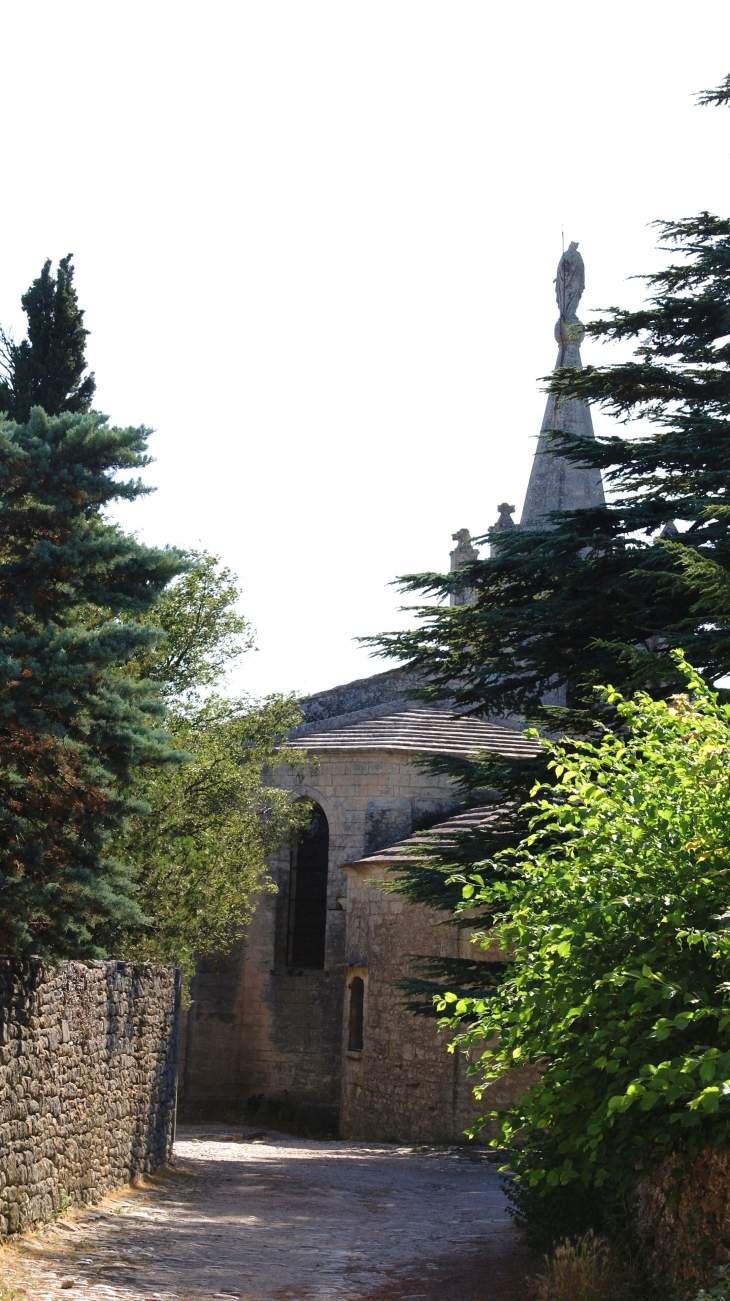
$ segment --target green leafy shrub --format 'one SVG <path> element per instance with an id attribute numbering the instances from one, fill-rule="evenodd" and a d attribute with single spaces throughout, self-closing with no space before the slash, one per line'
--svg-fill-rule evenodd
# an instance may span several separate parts
<path id="1" fill-rule="evenodd" d="M 623 1225 L 622 1208 L 607 1206 L 606 1188 L 586 1187 L 582 1182 L 546 1187 L 544 1183 L 532 1187 L 528 1182 L 506 1178 L 503 1186 L 511 1217 L 524 1236 L 526 1246 L 536 1258 L 551 1254 L 562 1241 L 582 1239 L 590 1231 L 602 1237 L 617 1219 Z M 550 1141 L 546 1135 L 545 1146 Z"/>
<path id="2" fill-rule="evenodd" d="M 444 1023 L 456 1028 L 465 1015 L 474 1018 L 456 1042 L 463 1047 L 481 1046 L 481 1089 L 518 1066 L 532 1066 L 534 1081 L 503 1110 L 490 1113 L 500 1128 L 495 1144 L 514 1149 L 509 1162 L 519 1181 L 536 1190 L 574 1185 L 605 1190 L 615 1200 L 629 1196 L 637 1181 L 676 1149 L 690 1158 L 703 1149 L 730 1144 L 730 914 L 726 908 L 730 867 L 730 713 L 676 651 L 675 660 L 687 683 L 687 692 L 664 703 L 642 693 L 629 703 L 609 687 L 603 695 L 616 711 L 623 731 L 605 733 L 600 743 L 572 742 L 548 746 L 555 783 L 534 788 L 530 832 L 519 846 L 464 881 L 465 904 L 488 908 L 501 941 L 513 957 L 491 999 L 445 997 L 440 1006 L 452 1014 Z M 480 939 L 492 944 L 495 930 Z"/>

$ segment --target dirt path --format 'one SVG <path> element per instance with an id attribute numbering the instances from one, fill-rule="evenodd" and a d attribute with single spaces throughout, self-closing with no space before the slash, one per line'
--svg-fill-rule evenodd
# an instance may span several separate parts
<path id="1" fill-rule="evenodd" d="M 525 1263 L 506 1212 L 496 1169 L 477 1152 L 301 1140 L 270 1132 L 232 1131 L 221 1126 L 197 1126 L 179 1130 L 175 1168 L 139 1187 L 108 1198 L 102 1206 L 62 1217 L 54 1224 L 0 1252 L 0 1271 L 5 1287 L 21 1285 L 31 1301 L 61 1301 L 75 1297 L 96 1301 L 282 1301 L 453 1301 L 524 1301 Z"/>

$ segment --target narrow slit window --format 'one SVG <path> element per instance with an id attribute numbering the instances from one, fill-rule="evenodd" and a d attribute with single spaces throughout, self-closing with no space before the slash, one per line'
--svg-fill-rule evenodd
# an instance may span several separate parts
<path id="1" fill-rule="evenodd" d="M 313 805 L 311 824 L 301 836 L 292 854 L 290 881 L 287 944 L 287 965 L 315 969 L 324 969 L 327 910 L 327 889 L 329 838 L 327 818 L 319 805 Z"/>
<path id="2" fill-rule="evenodd" d="M 359 976 L 352 979 L 350 986 L 349 1033 L 348 1044 L 348 1051 L 361 1051 L 363 1047 L 364 999 L 364 980 Z"/>

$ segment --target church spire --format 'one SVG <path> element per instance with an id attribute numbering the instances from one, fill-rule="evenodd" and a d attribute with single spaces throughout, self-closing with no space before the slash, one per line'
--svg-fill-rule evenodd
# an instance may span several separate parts
<path id="1" fill-rule="evenodd" d="M 599 470 L 580 466 L 551 453 L 544 432 L 553 429 L 578 433 L 591 440 L 595 437 L 589 408 L 580 401 L 549 395 L 532 467 L 520 525 L 523 529 L 546 525 L 546 517 L 551 511 L 572 510 L 603 504 L 605 499 Z M 558 344 L 556 367 L 582 367 L 580 348 L 586 330 L 577 316 L 577 308 L 585 286 L 584 264 L 576 243 L 572 242 L 560 260 L 555 285 L 560 315 L 555 327 L 555 337 Z"/>

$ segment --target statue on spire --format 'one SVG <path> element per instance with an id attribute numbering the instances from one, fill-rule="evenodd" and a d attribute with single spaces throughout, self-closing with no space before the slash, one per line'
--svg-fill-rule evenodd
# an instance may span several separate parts
<path id="1" fill-rule="evenodd" d="M 521 528 L 549 527 L 549 515 L 552 511 L 580 509 L 604 504 L 604 496 L 600 471 L 576 463 L 554 454 L 545 435 L 550 430 L 565 430 L 593 441 L 594 435 L 590 411 L 587 405 L 574 399 L 565 399 L 549 394 L 540 436 L 534 458 L 520 524 Z M 556 299 L 561 313 L 554 331 L 559 350 L 555 367 L 582 367 L 580 348 L 585 336 L 585 328 L 577 315 L 577 309 L 585 287 L 584 263 L 576 242 L 572 241 L 560 260 L 555 281 Z"/>
<path id="2" fill-rule="evenodd" d="M 585 272 L 583 259 L 578 250 L 578 243 L 572 240 L 567 250 L 563 254 L 559 264 L 555 282 L 556 288 L 556 300 L 559 306 L 561 319 L 568 321 L 577 319 L 577 308 L 585 288 Z"/>
<path id="3" fill-rule="evenodd" d="M 572 241 L 560 260 L 555 281 L 557 302 L 560 310 L 560 316 L 555 326 L 554 336 L 559 346 L 559 352 L 555 367 L 568 366 L 581 367 L 580 348 L 585 336 L 585 328 L 577 315 L 577 308 L 585 287 L 585 272 L 583 259 L 578 250 L 578 244 Z"/>

